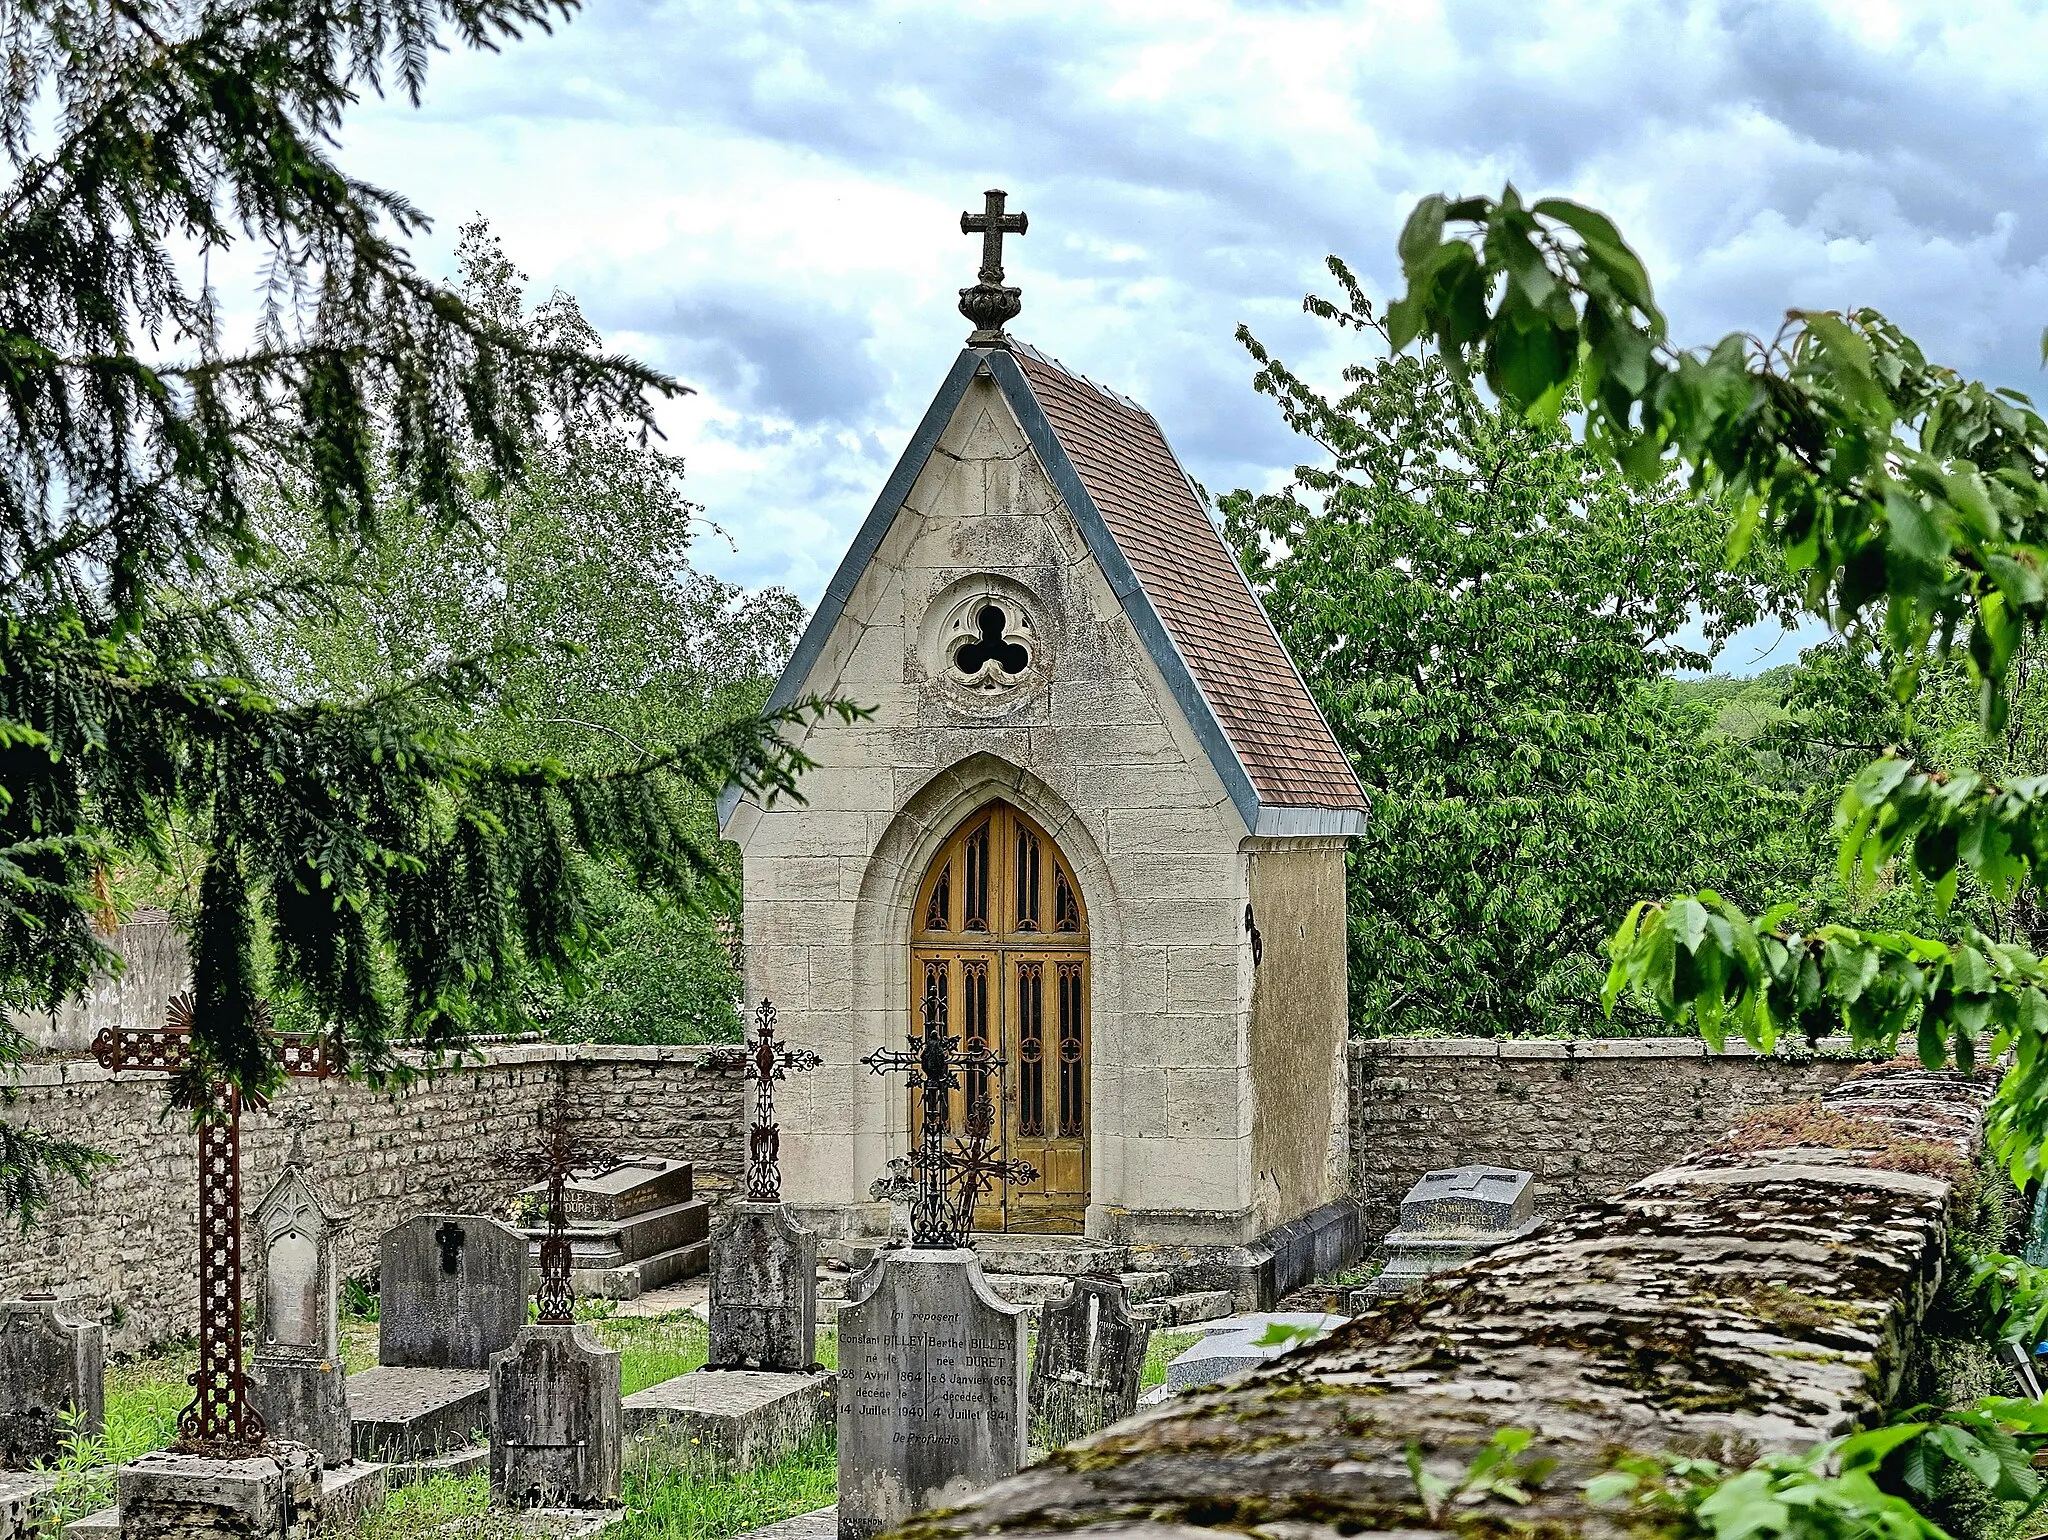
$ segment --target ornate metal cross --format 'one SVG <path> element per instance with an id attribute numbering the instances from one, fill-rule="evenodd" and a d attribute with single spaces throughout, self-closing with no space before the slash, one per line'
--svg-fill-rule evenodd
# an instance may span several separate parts
<path id="1" fill-rule="evenodd" d="M 998 1181 L 1025 1184 L 1038 1180 L 1038 1170 L 1023 1159 L 1001 1159 L 1001 1146 L 993 1142 L 994 1104 L 992 1099 L 982 1101 L 969 1112 L 967 1139 L 957 1140 L 943 1158 L 946 1169 L 955 1184 L 953 1199 L 953 1228 L 962 1238 L 972 1233 L 974 1212 L 981 1196 Z"/>
<path id="2" fill-rule="evenodd" d="M 960 291 L 959 309 L 977 328 L 967 341 L 969 346 L 1008 347 L 1004 325 L 1021 312 L 1021 289 L 1003 285 L 1002 243 L 1005 233 L 1025 234 L 1028 229 L 1028 217 L 1025 213 L 1005 214 L 1006 192 L 1000 189 L 986 190 L 983 214 L 961 213 L 962 234 L 981 234 L 984 240 L 978 285 Z"/>
<path id="3" fill-rule="evenodd" d="M 920 1146 L 901 1167 L 891 1167 L 907 1183 L 914 1173 L 915 1189 L 911 1198 L 912 1246 L 953 1250 L 966 1245 L 972 1228 L 972 1201 L 959 1213 L 949 1199 L 949 1153 L 946 1148 L 950 1092 L 960 1087 L 962 1070 L 989 1072 L 1000 1069 L 1005 1061 L 984 1045 L 961 1051 L 958 1038 L 947 1035 L 944 996 L 930 992 L 923 1001 L 921 1035 L 908 1038 L 909 1050 L 877 1050 L 862 1060 L 876 1074 L 907 1072 L 920 1096 Z"/>
<path id="4" fill-rule="evenodd" d="M 577 1170 L 612 1169 L 618 1162 L 608 1148 L 584 1144 L 575 1138 L 565 1091 L 558 1087 L 543 1114 L 539 1149 L 512 1158 L 513 1169 L 546 1182 L 546 1234 L 540 1249 L 540 1284 L 537 1292 L 538 1324 L 549 1325 L 572 1324 L 574 1298 L 571 1280 L 572 1245 L 567 1236 L 566 1185 Z"/>
<path id="5" fill-rule="evenodd" d="M 702 1061 L 709 1067 L 725 1071 L 740 1070 L 755 1086 L 754 1110 L 749 1133 L 746 1202 L 773 1203 L 781 1201 L 779 1162 L 779 1126 L 775 1116 L 773 1084 L 791 1072 L 803 1072 L 819 1067 L 823 1061 L 815 1051 L 788 1048 L 775 1037 L 776 1013 L 771 1001 L 763 999 L 755 1012 L 755 1031 L 749 1046 L 716 1048 Z"/>
<path id="6" fill-rule="evenodd" d="M 261 1445 L 267 1429 L 249 1404 L 242 1364 L 240 1094 L 224 1081 L 214 1081 L 199 1123 L 199 1365 L 190 1379 L 196 1394 L 179 1418 L 178 1450 L 234 1458 Z M 92 1054 L 109 1072 L 140 1071 L 176 1075 L 192 1067 L 193 999 L 184 993 L 172 998 L 163 1029 L 103 1029 L 94 1040 Z M 318 1037 L 273 1037 L 286 1076 L 323 1080 L 344 1070 L 346 1058 L 339 1048 Z M 257 1029 L 268 1031 L 269 1009 L 257 1003 Z M 264 1102 L 252 1095 L 250 1105 L 260 1109 Z"/>

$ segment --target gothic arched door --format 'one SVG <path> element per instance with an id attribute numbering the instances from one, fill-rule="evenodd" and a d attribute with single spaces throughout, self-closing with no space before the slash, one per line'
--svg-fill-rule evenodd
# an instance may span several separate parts
<path id="1" fill-rule="evenodd" d="M 990 1099 L 1006 1157 L 1026 1160 L 1040 1175 L 1032 1184 L 1000 1184 L 977 1207 L 976 1228 L 1031 1233 L 1081 1233 L 1089 1194 L 1089 997 L 1087 920 L 1071 865 L 1042 827 L 1005 802 L 991 802 L 970 814 L 935 856 L 920 885 L 912 918 L 912 1032 L 917 1031 L 926 998 L 940 1002 L 948 1030 L 967 1047 L 983 1042 L 1002 1055 L 1002 1070 L 969 1074 L 952 1099 L 951 1126 L 963 1130 L 972 1107 Z"/>

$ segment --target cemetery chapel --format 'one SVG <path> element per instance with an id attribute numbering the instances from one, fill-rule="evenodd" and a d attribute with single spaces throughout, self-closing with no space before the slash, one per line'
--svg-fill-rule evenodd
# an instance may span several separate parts
<path id="1" fill-rule="evenodd" d="M 977 1207 L 975 1229 L 1148 1244 L 1239 1245 L 1343 1197 L 1347 1183 L 1345 845 L 1366 823 L 1361 786 L 1157 423 L 1144 408 L 1007 334 L 1020 290 L 1002 285 L 1002 237 L 1026 227 L 997 191 L 962 227 L 985 237 L 980 282 L 960 297 L 975 328 L 861 527 L 772 695 L 774 708 L 814 695 L 851 699 L 873 714 L 803 729 L 803 799 L 764 807 L 728 788 L 720 826 L 743 850 L 747 994 L 774 1002 L 787 1040 L 823 1056 L 823 1068 L 790 1082 L 781 1142 L 785 1197 L 828 1235 L 884 1236 L 891 1212 L 869 1189 L 910 1146 L 916 1109 L 901 1077 L 871 1074 L 862 1057 L 917 1033 L 928 1004 L 963 1047 L 993 1049 L 1001 1068 L 961 1073 L 951 1126 L 986 1107 L 1004 1154 L 1035 1169 L 1035 1181 L 998 1183 Z"/>

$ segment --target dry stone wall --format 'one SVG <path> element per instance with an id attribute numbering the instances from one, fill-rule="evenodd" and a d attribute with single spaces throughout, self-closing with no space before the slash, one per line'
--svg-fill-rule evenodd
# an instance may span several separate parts
<path id="1" fill-rule="evenodd" d="M 699 1048 L 529 1045 L 491 1047 L 475 1062 L 446 1069 L 402 1091 L 379 1092 L 352 1082 L 291 1082 L 266 1110 L 242 1119 L 246 1217 L 283 1164 L 290 1140 L 278 1113 L 298 1103 L 313 1106 L 305 1146 L 323 1196 L 356 1216 L 339 1243 L 343 1274 L 366 1274 L 374 1264 L 378 1236 L 413 1215 L 430 1209 L 499 1212 L 524 1181 L 508 1169 L 506 1156 L 531 1144 L 541 1107 L 557 1084 L 566 1083 L 587 1135 L 628 1154 L 646 1151 L 694 1161 L 699 1191 L 716 1201 L 734 1188 L 743 1155 L 743 1096 L 738 1074 L 706 1068 Z M 80 1293 L 112 1317 L 111 1346 L 122 1352 L 196 1328 L 196 1147 L 181 1113 L 166 1114 L 163 1081 L 139 1075 L 110 1076 L 89 1060 L 52 1060 L 24 1066 L 1 1116 L 91 1144 L 113 1157 L 85 1191 L 63 1181 L 42 1223 L 26 1236 L 0 1231 L 0 1299 L 43 1288 Z"/>
<path id="2" fill-rule="evenodd" d="M 1856 1061 L 1841 1041 L 1762 1058 L 1739 1043 L 1716 1055 L 1694 1037 L 1590 1041 L 1419 1039 L 1354 1040 L 1351 1046 L 1352 1146 L 1368 1248 L 1393 1226 L 1401 1197 L 1426 1171 L 1472 1162 L 1532 1170 L 1538 1213 L 1557 1213 L 1575 1203 L 1610 1194 L 1671 1163 L 1756 1107 L 1810 1100 L 1840 1081 Z"/>
<path id="3" fill-rule="evenodd" d="M 1824 1094 L 1828 1119 L 1782 1120 L 1780 1147 L 1757 1148 L 1755 1136 L 1704 1149 L 1612 1196 L 1579 1206 L 1542 1229 L 1245 1376 L 1146 1410 L 947 1511 L 909 1522 L 903 1540 L 1090 1535 L 1166 1540 L 1263 1536 L 1281 1540 L 1335 1540 L 1364 1532 L 1623 1536 L 1637 1530 L 1587 1506 L 1579 1489 L 1624 1451 L 1796 1450 L 1876 1420 L 1900 1389 L 1921 1323 L 1948 1261 L 1949 1222 L 1973 1178 L 1989 1081 L 1878 1065 Z M 1511 1426 L 1531 1435 L 1527 1457 L 1557 1462 L 1522 1505 L 1494 1492 L 1468 1493 L 1451 1515 L 1426 1511 L 1410 1459 L 1452 1491 L 1497 1432 Z"/>

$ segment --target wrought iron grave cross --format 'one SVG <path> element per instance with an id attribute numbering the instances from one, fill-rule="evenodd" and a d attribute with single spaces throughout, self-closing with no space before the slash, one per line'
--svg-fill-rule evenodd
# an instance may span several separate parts
<path id="1" fill-rule="evenodd" d="M 261 1444 L 267 1432 L 262 1420 L 249 1405 L 242 1365 L 241 1188 L 239 1125 L 242 1098 L 234 1086 L 215 1080 L 199 1122 L 199 1364 L 191 1378 L 196 1394 L 179 1418 L 178 1450 L 227 1457 L 247 1453 Z M 192 1066 L 193 999 L 186 993 L 172 998 L 163 1029 L 102 1029 L 91 1046 L 94 1058 L 110 1072 L 141 1071 L 175 1075 Z M 345 1055 L 321 1037 L 273 1037 L 286 1076 L 323 1080 L 344 1070 Z M 268 1007 L 258 1002 L 255 1021 L 260 1031 L 268 1028 Z M 251 1105 L 260 1109 L 264 1101 L 251 1095 Z"/>
<path id="2" fill-rule="evenodd" d="M 703 1062 L 709 1067 L 724 1071 L 740 1070 L 755 1086 L 754 1110 L 749 1133 L 746 1202 L 780 1203 L 779 1128 L 775 1114 L 773 1084 L 791 1072 L 803 1072 L 819 1067 L 823 1061 L 815 1051 L 789 1048 L 775 1037 L 776 1013 L 771 1001 L 763 999 L 755 1011 L 755 1031 L 749 1046 L 718 1048 L 707 1054 Z"/>
<path id="3" fill-rule="evenodd" d="M 967 342 L 970 347 L 1008 347 L 1008 339 L 1002 327 L 1021 312 L 1021 289 L 1003 284 L 1002 244 L 1005 233 L 1025 234 L 1029 227 L 1026 213 L 1005 213 L 1006 192 L 1000 189 L 986 190 L 983 214 L 961 213 L 962 233 L 983 235 L 982 263 L 978 271 L 979 284 L 960 291 L 959 310 L 977 327 Z"/>
<path id="4" fill-rule="evenodd" d="M 911 1200 L 912 1246 L 953 1250 L 966 1245 L 972 1226 L 972 1203 L 959 1216 L 950 1202 L 947 1141 L 950 1091 L 960 1087 L 962 1070 L 990 1073 L 1003 1067 L 1003 1059 L 982 1043 L 962 1051 L 958 1038 L 947 1035 L 944 997 L 933 991 L 923 1001 L 921 1035 L 908 1038 L 908 1051 L 879 1049 L 862 1060 L 876 1074 L 907 1072 L 920 1099 L 920 1145 L 905 1164 L 917 1183 Z"/>
<path id="5" fill-rule="evenodd" d="M 955 1185 L 952 1220 L 955 1231 L 963 1237 L 972 1233 L 974 1212 L 981 1196 L 998 1181 L 1028 1184 L 1037 1180 L 1039 1172 L 1025 1160 L 1001 1158 L 1001 1146 L 992 1140 L 995 1109 L 993 1099 L 982 1100 L 968 1114 L 967 1139 L 957 1141 L 942 1159 Z"/>
<path id="6" fill-rule="evenodd" d="M 546 1234 L 540 1249 L 540 1282 L 537 1294 L 538 1325 L 572 1325 L 574 1298 L 571 1280 L 572 1246 L 567 1234 L 566 1186 L 577 1171 L 612 1170 L 619 1164 L 610 1149 L 583 1143 L 575 1138 L 565 1092 L 558 1087 L 542 1116 L 540 1145 L 535 1151 L 512 1158 L 513 1168 L 546 1183 Z"/>

